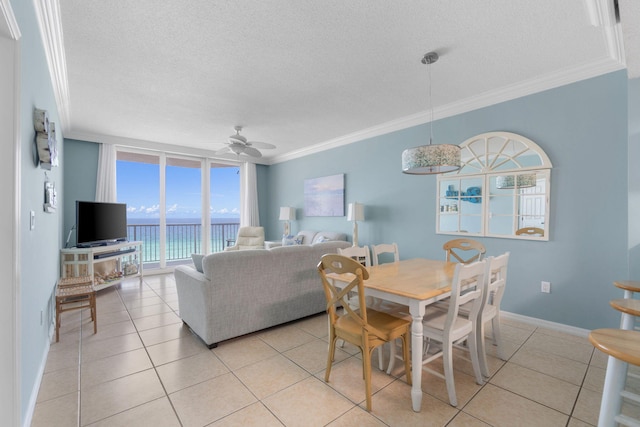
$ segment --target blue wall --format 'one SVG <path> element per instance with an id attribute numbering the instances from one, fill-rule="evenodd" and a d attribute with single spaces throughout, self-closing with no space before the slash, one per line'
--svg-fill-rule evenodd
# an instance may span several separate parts
<path id="1" fill-rule="evenodd" d="M 460 143 L 472 136 L 489 131 L 509 131 L 530 138 L 544 149 L 554 165 L 551 174 L 550 242 L 487 238 L 481 239 L 491 256 L 511 250 L 509 281 L 503 304 L 503 310 L 583 328 L 612 327 L 619 323 L 619 314 L 609 308 L 608 300 L 621 296 L 612 285 L 612 280 L 628 278 L 627 250 L 627 73 L 621 71 L 433 122 L 435 143 Z M 356 201 L 364 203 L 366 221 L 359 224 L 360 245 L 397 241 L 402 259 L 417 257 L 443 259 L 442 244 L 453 236 L 435 234 L 436 177 L 404 175 L 400 170 L 401 150 L 427 142 L 429 125 L 421 125 L 271 166 L 268 177 L 270 191 L 267 204 L 261 199 L 268 239 L 278 239 L 282 225 L 278 220 L 279 206 L 297 207 L 297 219 L 292 226 L 294 232 L 302 229 L 333 230 L 351 234 L 351 224 L 343 217 L 303 218 L 303 181 L 308 178 L 345 173 L 345 203 Z M 542 280 L 552 282 L 552 294 L 539 293 Z"/>
<path id="2" fill-rule="evenodd" d="M 97 179 L 96 174 L 98 164 L 99 144 L 90 142 L 65 139 L 64 141 L 65 149 L 64 164 L 69 166 L 64 168 L 64 185 L 67 196 L 64 200 L 64 224 L 65 240 L 69 232 L 75 224 L 75 200 L 91 201 L 95 200 L 96 186 Z M 70 244 L 75 245 L 76 239 L 75 231 L 71 234 Z"/>
<path id="3" fill-rule="evenodd" d="M 20 98 L 20 133 L 22 153 L 20 179 L 21 194 L 20 213 L 22 220 L 20 234 L 20 287 L 19 291 L 20 329 L 20 358 L 21 418 L 24 423 L 30 405 L 34 405 L 37 394 L 36 386 L 39 382 L 47 353 L 53 317 L 52 297 L 56 281 L 59 276 L 59 253 L 62 237 L 62 215 L 60 201 L 64 199 L 64 189 L 62 183 L 62 165 L 47 172 L 34 164 L 34 142 L 35 134 L 32 117 L 35 108 L 48 110 L 50 121 L 56 124 L 60 160 L 64 154 L 60 122 L 50 77 L 32 1 L 11 1 L 22 36 L 19 42 L 21 51 Z M 44 199 L 44 184 L 47 176 L 55 184 L 58 195 L 58 212 L 45 214 L 43 207 Z M 29 230 L 29 211 L 35 211 L 35 230 Z"/>

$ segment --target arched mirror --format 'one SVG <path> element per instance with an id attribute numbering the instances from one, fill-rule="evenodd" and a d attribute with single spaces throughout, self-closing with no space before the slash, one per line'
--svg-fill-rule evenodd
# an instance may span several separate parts
<path id="1" fill-rule="evenodd" d="M 437 219 L 436 232 L 440 234 L 466 235 L 539 240 L 549 240 L 549 230 L 550 170 L 552 166 L 547 154 L 534 142 L 520 135 L 507 132 L 490 132 L 472 137 L 461 144 L 461 168 L 454 172 L 438 175 Z"/>

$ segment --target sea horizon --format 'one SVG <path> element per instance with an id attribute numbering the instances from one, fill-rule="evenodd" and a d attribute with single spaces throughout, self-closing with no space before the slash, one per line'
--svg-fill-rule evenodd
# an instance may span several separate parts
<path id="1" fill-rule="evenodd" d="M 127 218 L 127 223 L 130 225 L 159 225 L 159 218 Z M 201 218 L 195 217 L 191 218 L 166 218 L 166 224 L 201 224 Z M 229 217 L 225 218 L 211 218 L 211 224 L 239 224 L 241 218 L 237 217 Z"/>

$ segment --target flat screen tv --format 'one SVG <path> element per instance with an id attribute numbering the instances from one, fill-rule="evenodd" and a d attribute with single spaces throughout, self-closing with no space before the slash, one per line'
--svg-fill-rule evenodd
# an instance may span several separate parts
<path id="1" fill-rule="evenodd" d="M 77 247 L 85 247 L 100 246 L 127 240 L 127 229 L 126 204 L 122 203 L 90 202 L 86 201 L 76 201 L 76 225 Z"/>

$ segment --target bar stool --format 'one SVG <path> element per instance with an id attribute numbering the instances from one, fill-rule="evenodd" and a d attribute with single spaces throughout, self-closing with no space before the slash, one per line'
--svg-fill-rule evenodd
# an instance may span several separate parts
<path id="1" fill-rule="evenodd" d="M 81 277 L 75 277 L 59 278 L 56 288 L 56 342 L 59 342 L 59 330 L 61 322 L 61 315 L 63 312 L 86 308 L 90 308 L 91 318 L 94 323 L 94 334 L 97 333 L 96 293 L 90 276 L 83 276 Z"/>
<path id="2" fill-rule="evenodd" d="M 615 309 L 622 313 L 621 318 L 621 324 L 620 328 L 624 330 L 633 330 L 635 323 L 635 316 L 640 316 L 640 300 L 632 299 L 616 299 L 610 301 L 610 305 Z"/>
<path id="3" fill-rule="evenodd" d="M 633 298 L 633 293 L 640 292 L 640 281 L 614 281 L 614 286 L 624 290 L 624 298 L 629 299 Z"/>
<path id="4" fill-rule="evenodd" d="M 589 340 L 595 348 L 609 355 L 606 372 L 598 423 L 598 427 L 613 427 L 618 423 L 629 426 L 637 426 L 640 421 L 620 413 L 623 397 L 640 403 L 640 396 L 624 390 L 628 364 L 640 366 L 640 332 L 628 330 L 610 329 L 596 329 L 589 334 Z"/>

